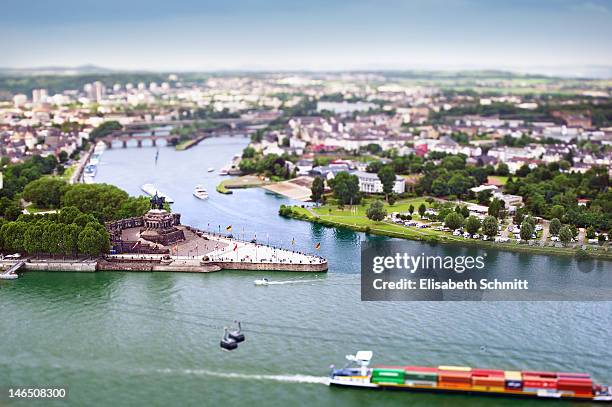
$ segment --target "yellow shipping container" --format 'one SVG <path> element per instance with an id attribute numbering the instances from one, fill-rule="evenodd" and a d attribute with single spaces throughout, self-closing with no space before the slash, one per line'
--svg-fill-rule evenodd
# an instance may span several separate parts
<path id="1" fill-rule="evenodd" d="M 454 371 L 466 372 L 470 372 L 472 369 L 471 367 L 453 366 L 439 366 L 438 368 L 439 370 Z"/>
<path id="2" fill-rule="evenodd" d="M 499 392 L 504 392 L 505 390 L 505 388 L 503 387 L 491 386 L 473 385 L 471 388 L 474 390 L 480 391 Z"/>
<path id="3" fill-rule="evenodd" d="M 515 380 L 519 381 L 522 380 L 522 375 L 520 371 L 505 371 L 505 379 L 508 380 Z"/>

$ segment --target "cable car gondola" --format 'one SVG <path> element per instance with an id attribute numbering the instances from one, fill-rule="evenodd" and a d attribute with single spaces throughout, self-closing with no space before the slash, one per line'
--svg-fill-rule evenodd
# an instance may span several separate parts
<path id="1" fill-rule="evenodd" d="M 238 347 L 238 343 L 233 338 L 229 337 L 228 328 L 224 326 L 224 335 L 220 342 L 220 347 L 224 350 L 230 351 L 235 349 Z"/>
<path id="2" fill-rule="evenodd" d="M 238 324 L 238 328 L 237 330 L 233 330 L 229 332 L 229 338 L 234 340 L 235 342 L 239 343 L 244 341 L 245 340 L 245 336 L 241 331 L 241 322 L 239 321 L 233 321 Z"/>

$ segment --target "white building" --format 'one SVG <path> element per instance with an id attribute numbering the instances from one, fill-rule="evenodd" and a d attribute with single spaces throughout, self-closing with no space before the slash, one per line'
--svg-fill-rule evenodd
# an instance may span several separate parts
<path id="1" fill-rule="evenodd" d="M 361 192 L 368 193 L 383 193 L 383 186 L 377 174 L 360 171 L 356 171 L 351 174 L 358 176 L 359 182 L 359 188 Z M 401 194 L 405 192 L 405 179 L 399 176 L 396 176 L 396 180 L 394 184 L 393 191 L 398 194 Z"/>

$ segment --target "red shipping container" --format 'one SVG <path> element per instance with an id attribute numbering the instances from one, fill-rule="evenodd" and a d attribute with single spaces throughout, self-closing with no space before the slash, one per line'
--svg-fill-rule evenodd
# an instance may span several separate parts
<path id="1" fill-rule="evenodd" d="M 504 376 L 504 372 L 503 370 L 483 369 L 472 369 L 472 375 L 475 376 Z"/>
<path id="2" fill-rule="evenodd" d="M 438 376 L 440 381 L 459 382 L 464 382 L 471 383 L 471 372 L 452 371 L 440 370 Z"/>
<path id="3" fill-rule="evenodd" d="M 414 366 L 413 366 L 406 366 L 403 368 L 405 371 L 418 372 L 426 372 L 437 373 L 438 369 L 435 367 Z"/>
<path id="4" fill-rule="evenodd" d="M 488 377 L 472 377 L 472 384 L 475 385 L 481 386 L 504 387 L 505 385 L 505 381 L 504 377 L 495 377 L 492 376 Z"/>
<path id="5" fill-rule="evenodd" d="M 552 379 L 539 377 L 529 376 L 523 376 L 523 386 L 527 388 L 536 388 L 555 389 L 557 386 L 557 379 Z"/>
<path id="6" fill-rule="evenodd" d="M 523 376 L 536 376 L 544 378 L 557 378 L 557 373 L 553 372 L 539 371 L 522 371 Z"/>
<path id="7" fill-rule="evenodd" d="M 461 376 L 449 376 L 441 374 L 439 374 L 437 378 L 441 381 L 458 382 L 462 382 L 471 383 L 471 377 Z"/>
<path id="8" fill-rule="evenodd" d="M 559 378 L 580 378 L 589 379 L 590 377 L 590 375 L 585 373 L 573 373 L 559 372 L 557 374 Z"/>
<path id="9" fill-rule="evenodd" d="M 559 390 L 592 391 L 593 385 L 593 381 L 589 379 L 580 381 L 574 380 L 570 381 L 566 380 L 559 380 L 557 385 Z"/>

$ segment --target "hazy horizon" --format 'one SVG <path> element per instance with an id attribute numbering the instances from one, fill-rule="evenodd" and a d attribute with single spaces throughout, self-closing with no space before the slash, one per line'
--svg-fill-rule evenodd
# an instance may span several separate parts
<path id="1" fill-rule="evenodd" d="M 386 1 L 358 0 L 352 2 L 315 0 L 302 3 L 288 3 L 277 0 L 264 1 L 232 0 L 224 2 L 185 0 L 173 2 L 136 0 L 127 2 L 112 0 L 102 3 L 86 3 L 76 0 L 62 0 L 55 2 L 27 1 L 5 5 L 0 20 L 0 34 L 5 39 L 0 46 L 3 57 L 2 67 L 17 69 L 43 67 L 75 67 L 90 65 L 116 70 L 161 71 L 328 71 L 367 70 L 452 70 L 481 69 L 558 74 L 555 70 L 570 70 L 567 74 L 581 76 L 580 70 L 589 67 L 609 69 L 612 65 L 612 1 L 582 0 L 501 1 L 493 3 L 482 0 L 390 0 Z"/>

